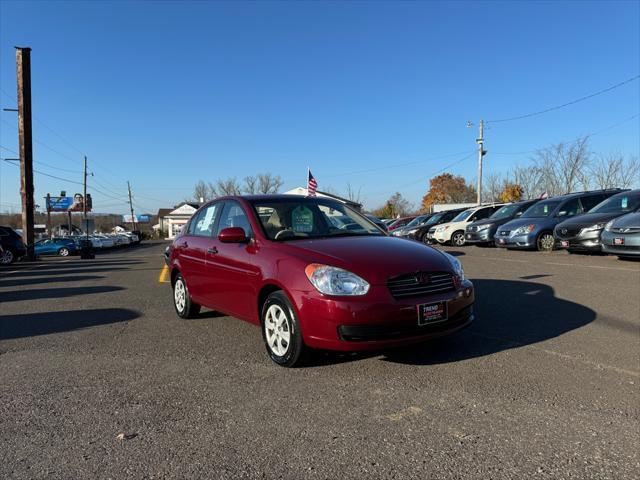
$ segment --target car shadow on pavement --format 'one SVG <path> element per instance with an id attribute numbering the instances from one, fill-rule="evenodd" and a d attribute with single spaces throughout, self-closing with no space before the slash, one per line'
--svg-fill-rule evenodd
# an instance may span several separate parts
<path id="1" fill-rule="evenodd" d="M 11 291 L 6 291 L 0 292 L 0 304 L 5 302 L 26 301 L 40 299 L 58 299 L 83 295 L 105 293 L 124 290 L 124 287 L 112 286 L 89 286 L 87 287 L 69 287 L 38 289 L 34 289 Z"/>
<path id="2" fill-rule="evenodd" d="M 468 329 L 457 334 L 406 348 L 385 352 L 385 361 L 409 364 L 424 365 L 455 362 L 488 355 L 502 351 L 538 343 L 565 334 L 581 327 L 595 320 L 596 312 L 583 305 L 555 297 L 554 290 L 548 285 L 531 282 L 484 279 L 473 279 L 476 288 L 475 321 Z"/>
<path id="3" fill-rule="evenodd" d="M 0 315 L 0 340 L 14 339 L 69 331 L 132 320 L 139 317 L 140 313 L 134 310 L 119 308 L 108 308 L 104 309 L 90 309 L 69 311 Z"/>
<path id="4" fill-rule="evenodd" d="M 18 278 L 14 279 L 10 277 L 4 279 L 0 277 L 0 288 L 5 287 L 23 286 L 46 283 L 76 282 L 103 279 L 103 276 L 89 275 L 73 275 L 75 276 L 56 277 L 54 280 L 49 277 L 31 278 Z M 0 297 L 3 295 L 0 292 Z"/>

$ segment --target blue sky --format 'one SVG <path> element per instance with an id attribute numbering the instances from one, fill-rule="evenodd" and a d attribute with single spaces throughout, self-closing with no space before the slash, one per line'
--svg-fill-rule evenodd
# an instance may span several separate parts
<path id="1" fill-rule="evenodd" d="M 126 212 L 126 180 L 131 180 L 138 212 L 170 206 L 192 195 L 194 182 L 266 172 L 282 175 L 286 189 L 304 185 L 307 165 L 311 168 L 321 188 L 344 192 L 347 183 L 361 190 L 367 207 L 377 207 L 397 189 L 417 206 L 431 176 L 454 162 L 447 170 L 475 180 L 476 158 L 473 154 L 477 130 L 465 128 L 467 120 L 498 119 L 536 111 L 598 91 L 640 73 L 640 2 L 629 2 L 165 2 L 1 2 L 0 7 L 0 83 L 2 108 L 15 106 L 15 45 L 32 47 L 34 155 L 36 170 L 81 182 L 82 152 L 88 156 L 94 184 L 109 196 L 94 191 L 94 205 L 98 211 Z M 627 120 L 640 111 L 640 84 L 637 80 L 615 90 L 561 110 L 531 118 L 492 125 L 486 132 L 485 173 L 504 172 L 527 161 L 528 153 L 515 154 L 617 125 L 591 139 L 594 152 L 618 151 L 635 156 L 640 153 L 640 119 Z M 0 211 L 19 208 L 19 169 L 0 161 Z M 1 112 L 0 145 L 17 151 L 16 113 Z M 36 204 L 47 192 L 74 191 L 80 187 L 36 174 Z M 16 157 L 10 150 L 0 151 L 2 157 Z"/>

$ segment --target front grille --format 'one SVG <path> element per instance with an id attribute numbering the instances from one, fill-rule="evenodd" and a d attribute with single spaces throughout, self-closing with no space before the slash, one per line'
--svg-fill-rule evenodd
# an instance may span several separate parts
<path id="1" fill-rule="evenodd" d="M 640 227 L 624 227 L 620 228 L 611 228 L 610 231 L 616 233 L 640 233 Z"/>
<path id="2" fill-rule="evenodd" d="M 501 236 L 510 236 L 508 235 L 512 232 L 509 230 L 502 230 L 504 231 L 500 231 L 499 234 Z"/>
<path id="3" fill-rule="evenodd" d="M 477 231 L 477 227 L 475 226 L 468 226 L 466 229 L 467 232 L 472 233 Z"/>
<path id="4" fill-rule="evenodd" d="M 438 293 L 442 293 L 455 290 L 455 286 L 454 279 L 452 274 L 439 272 L 435 273 L 418 272 L 393 278 L 388 280 L 387 286 L 391 294 L 394 298 L 403 298 L 428 295 Z"/>
<path id="5" fill-rule="evenodd" d="M 569 238 L 577 236 L 580 230 L 581 229 L 579 229 L 558 228 L 555 232 L 557 236 L 558 236 L 562 238 Z"/>

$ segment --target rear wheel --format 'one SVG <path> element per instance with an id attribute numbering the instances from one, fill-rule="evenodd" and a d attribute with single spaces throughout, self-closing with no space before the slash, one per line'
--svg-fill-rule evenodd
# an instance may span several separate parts
<path id="1" fill-rule="evenodd" d="M 542 232 L 538 237 L 536 242 L 537 250 L 540 251 L 552 251 L 554 247 L 555 240 L 552 234 L 548 232 Z"/>
<path id="2" fill-rule="evenodd" d="M 427 234 L 424 234 L 421 239 L 422 243 L 424 243 L 426 245 L 430 245 L 429 239 Z"/>
<path id="3" fill-rule="evenodd" d="M 179 317 L 184 318 L 194 318 L 200 313 L 201 306 L 192 301 L 185 282 L 181 274 L 178 274 L 174 282 L 173 288 L 174 306 Z"/>
<path id="4" fill-rule="evenodd" d="M 269 356 L 276 364 L 286 367 L 293 367 L 301 365 L 306 358 L 307 348 L 304 344 L 297 317 L 287 296 L 281 291 L 276 291 L 269 295 L 262 308 L 261 318 L 263 338 Z"/>
<path id="5" fill-rule="evenodd" d="M 463 246 L 465 243 L 465 239 L 464 232 L 460 231 L 457 231 L 452 234 L 451 239 L 451 244 L 455 246 Z"/>
<path id="6" fill-rule="evenodd" d="M 63 247 L 58 250 L 58 255 L 64 257 L 68 256 L 69 254 L 70 253 L 68 248 L 64 247 Z"/>
<path id="7" fill-rule="evenodd" d="M 0 265 L 11 265 L 15 260 L 15 256 L 13 252 L 9 249 L 3 249 L 3 250 L 0 254 Z"/>

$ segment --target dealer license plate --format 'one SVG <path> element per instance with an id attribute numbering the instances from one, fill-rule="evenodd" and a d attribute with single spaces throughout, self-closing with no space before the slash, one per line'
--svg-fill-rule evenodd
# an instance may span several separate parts
<path id="1" fill-rule="evenodd" d="M 613 242 L 615 246 L 616 245 L 624 245 L 624 238 L 614 238 Z"/>
<path id="2" fill-rule="evenodd" d="M 498 243 L 500 244 L 504 244 L 506 243 L 505 239 L 498 239 Z"/>
<path id="3" fill-rule="evenodd" d="M 470 234 L 466 234 L 466 238 L 469 239 L 473 238 L 472 237 L 472 235 Z"/>
<path id="4" fill-rule="evenodd" d="M 569 242 L 567 241 L 561 241 L 561 246 L 565 248 L 569 247 Z"/>
<path id="5" fill-rule="evenodd" d="M 447 320 L 448 316 L 447 301 L 441 301 L 439 302 L 418 305 L 418 325 L 424 325 Z"/>

